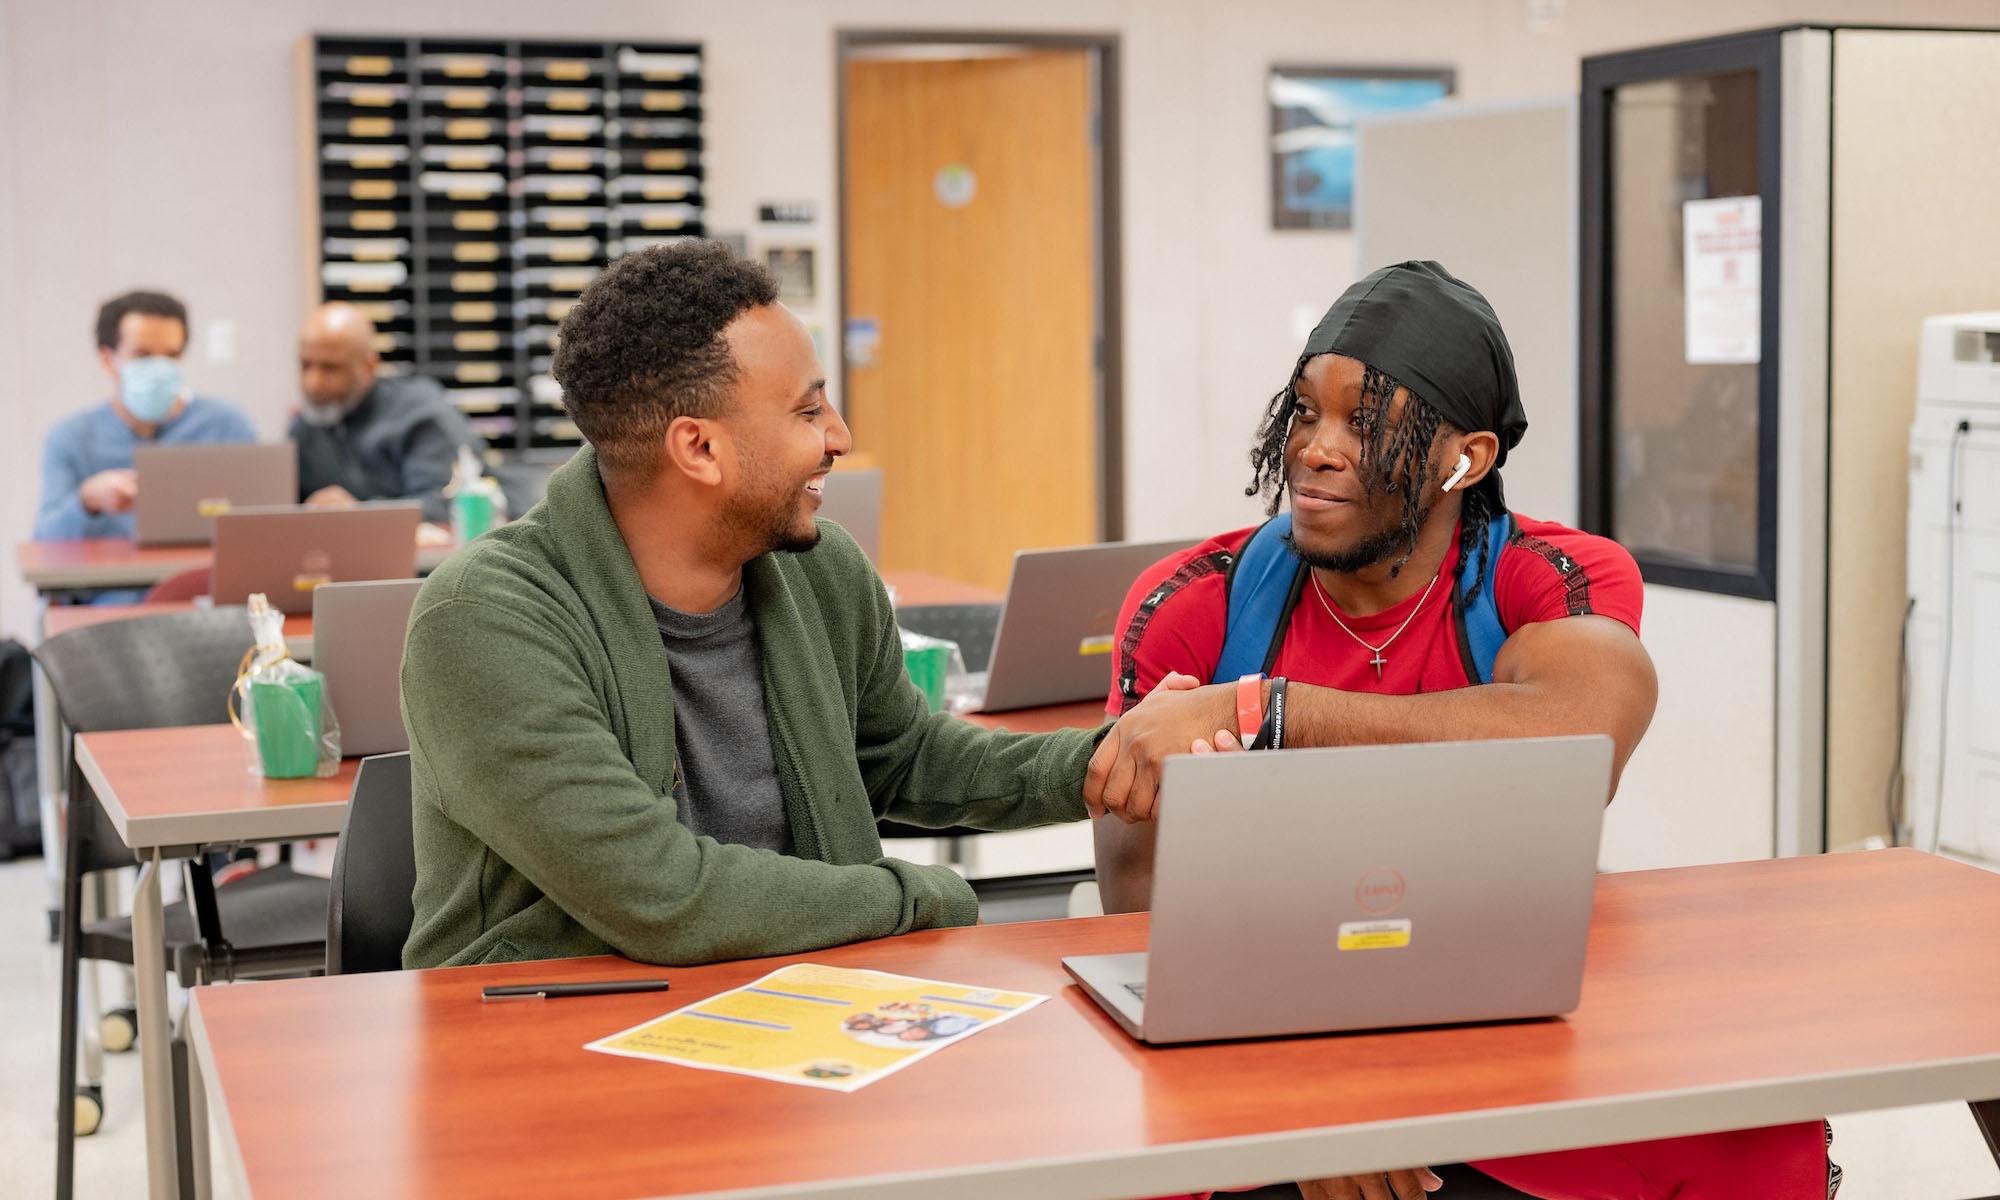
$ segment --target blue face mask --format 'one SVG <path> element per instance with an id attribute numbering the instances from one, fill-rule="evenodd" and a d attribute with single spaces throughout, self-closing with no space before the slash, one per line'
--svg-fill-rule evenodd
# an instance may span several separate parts
<path id="1" fill-rule="evenodd" d="M 184 383 L 179 362 L 175 359 L 162 356 L 136 358 L 122 364 L 119 371 L 121 404 L 131 416 L 144 423 L 157 424 L 167 416 L 184 390 Z"/>

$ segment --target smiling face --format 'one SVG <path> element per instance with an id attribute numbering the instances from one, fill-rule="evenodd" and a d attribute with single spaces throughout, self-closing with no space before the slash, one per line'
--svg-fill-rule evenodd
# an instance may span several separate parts
<path id="1" fill-rule="evenodd" d="M 1412 515 L 1403 485 L 1407 466 L 1392 447 L 1386 464 L 1368 456 L 1368 444 L 1376 422 L 1388 423 L 1393 448 L 1408 436 L 1433 449 L 1443 426 L 1403 389 L 1398 387 L 1386 403 L 1368 394 L 1366 365 L 1350 357 L 1325 353 L 1309 360 L 1296 382 L 1284 459 L 1286 488 L 1293 512 L 1292 547 L 1310 566 L 1350 573 L 1410 550 L 1414 532 L 1428 519 L 1440 495 L 1434 481 L 1417 491 L 1417 511 Z M 1436 453 L 1419 455 L 1418 469 L 1427 476 L 1435 475 Z"/>
<path id="2" fill-rule="evenodd" d="M 766 304 L 747 309 L 726 328 L 725 337 L 741 378 L 730 403 L 716 422 L 727 435 L 735 470 L 726 472 L 722 519 L 743 536 L 752 555 L 772 550 L 803 552 L 817 544 L 819 533 L 813 517 L 821 505 L 824 480 L 836 458 L 851 449 L 851 436 L 841 417 L 826 400 L 824 374 L 807 331 L 796 316 L 778 304 Z"/>

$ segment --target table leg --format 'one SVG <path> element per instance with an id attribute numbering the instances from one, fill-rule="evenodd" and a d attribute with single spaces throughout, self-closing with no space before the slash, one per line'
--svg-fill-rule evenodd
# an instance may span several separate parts
<path id="1" fill-rule="evenodd" d="M 133 923 L 137 1013 L 143 1072 L 149 1190 L 150 1200 L 174 1200 L 178 1191 L 174 1119 L 174 1088 L 166 974 L 164 924 L 160 877 L 164 865 L 157 849 L 141 865 L 133 900 Z"/>
<path id="2" fill-rule="evenodd" d="M 48 883 L 47 910 L 54 914 L 60 907 L 62 848 L 59 796 L 66 769 L 63 759 L 62 731 L 53 690 L 39 664 L 32 666 L 39 809 L 45 875 Z"/>

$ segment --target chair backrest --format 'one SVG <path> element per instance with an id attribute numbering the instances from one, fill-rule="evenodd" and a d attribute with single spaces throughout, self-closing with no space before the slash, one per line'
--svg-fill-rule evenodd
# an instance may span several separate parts
<path id="1" fill-rule="evenodd" d="M 130 618 L 87 626 L 47 639 L 34 652 L 54 692 L 63 721 L 78 733 L 227 722 L 227 701 L 242 659 L 254 642 L 244 607 L 226 607 Z"/>
<path id="2" fill-rule="evenodd" d="M 332 868 L 327 945 L 327 974 L 360 973 L 402 969 L 402 950 L 413 923 L 414 858 L 411 807 L 410 757 L 408 752 L 364 758 L 359 767 Z"/>
<path id="3" fill-rule="evenodd" d="M 967 671 L 976 672 L 988 669 L 1000 618 L 1001 604 L 950 604 L 903 606 L 896 609 L 896 620 L 900 627 L 913 633 L 952 640 L 958 643 Z"/>
<path id="4" fill-rule="evenodd" d="M 152 587 L 143 598 L 145 603 L 187 602 L 211 593 L 211 567 L 204 565 L 185 569 L 168 577 Z"/>

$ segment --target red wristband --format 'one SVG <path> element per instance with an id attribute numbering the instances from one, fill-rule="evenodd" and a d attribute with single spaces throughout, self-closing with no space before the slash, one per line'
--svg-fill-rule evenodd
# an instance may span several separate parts
<path id="1" fill-rule="evenodd" d="M 1256 736 L 1262 724 L 1263 717 L 1262 674 L 1258 673 L 1241 676 L 1236 685 L 1236 710 L 1238 730 L 1243 745 L 1247 747 Z"/>

